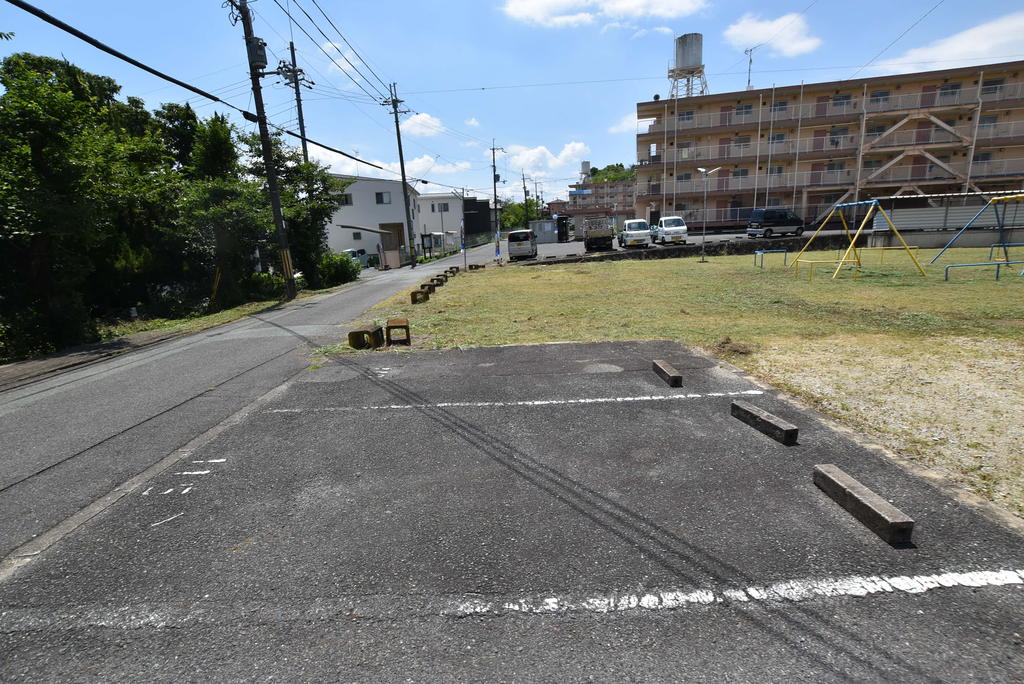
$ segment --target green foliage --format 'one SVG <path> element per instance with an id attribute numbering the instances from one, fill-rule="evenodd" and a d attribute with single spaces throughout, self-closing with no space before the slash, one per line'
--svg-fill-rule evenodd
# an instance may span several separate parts
<path id="1" fill-rule="evenodd" d="M 320 273 L 323 287 L 330 287 L 354 281 L 358 278 L 361 267 L 359 263 L 347 254 L 328 251 L 323 254 L 320 263 Z"/>
<path id="2" fill-rule="evenodd" d="M 527 200 L 525 204 L 520 202 L 512 202 L 504 205 L 502 209 L 501 218 L 501 222 L 503 229 L 507 230 L 527 228 L 528 220 L 536 220 L 541 217 L 538 208 L 538 202 L 532 198 Z"/>
<path id="3" fill-rule="evenodd" d="M 635 180 L 635 164 L 627 168 L 621 163 L 615 163 L 602 168 L 595 167 L 591 169 L 591 182 L 617 182 Z"/>
<path id="4" fill-rule="evenodd" d="M 322 258 L 327 250 L 327 223 L 341 204 L 341 192 L 353 181 L 341 181 L 330 174 L 327 168 L 314 161 L 305 164 L 298 149 L 286 147 L 278 134 L 271 137 L 274 164 L 277 175 L 283 215 L 293 262 L 296 269 L 304 274 L 310 286 L 317 289 L 325 286 L 320 269 Z M 263 184 L 265 193 L 265 168 L 259 136 L 254 133 L 242 139 L 247 151 L 245 169 L 247 175 Z"/>
<path id="5" fill-rule="evenodd" d="M 258 140 L 240 136 L 224 115 L 215 114 L 202 121 L 187 104 L 166 103 L 151 114 L 139 98 L 117 99 L 120 88 L 111 78 L 88 73 L 61 59 L 18 53 L 0 61 L 0 273 L 0 362 L 30 356 L 97 339 L 98 320 L 108 329 L 133 306 L 146 316 L 185 317 L 209 308 L 222 309 L 252 298 L 278 297 L 280 278 L 258 273 L 279 262 Z M 313 287 L 320 287 L 320 268 L 326 249 L 326 223 L 339 205 L 341 185 L 320 164 L 303 164 L 297 152 L 274 139 L 274 159 L 280 178 L 282 207 L 297 269 L 305 273 Z"/>
<path id="6" fill-rule="evenodd" d="M 240 283 L 241 289 L 250 300 L 267 300 L 284 297 L 285 292 L 284 277 L 278 274 L 262 273 L 248 273 Z"/>

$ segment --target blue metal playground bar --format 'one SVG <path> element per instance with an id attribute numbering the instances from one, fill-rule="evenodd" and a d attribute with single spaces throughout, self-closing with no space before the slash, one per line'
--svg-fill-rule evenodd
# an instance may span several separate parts
<path id="1" fill-rule="evenodd" d="M 1024 243 L 997 243 L 990 245 L 989 253 L 988 258 L 991 262 L 992 258 L 993 252 L 995 248 L 1003 248 L 1024 246 Z"/>
<path id="2" fill-rule="evenodd" d="M 949 270 L 953 268 L 964 267 L 987 266 L 996 266 L 996 280 L 999 280 L 1001 266 L 1013 264 L 1024 264 L 1024 260 L 1018 260 L 1020 261 L 986 262 L 972 263 L 950 264 L 945 267 L 945 280 L 949 281 Z M 1024 275 L 1024 270 L 1022 270 L 1020 275 Z"/>

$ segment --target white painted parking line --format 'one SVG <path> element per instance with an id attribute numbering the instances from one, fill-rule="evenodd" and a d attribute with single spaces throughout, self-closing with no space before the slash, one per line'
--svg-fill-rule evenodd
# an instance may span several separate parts
<path id="1" fill-rule="evenodd" d="M 408 404 L 332 407 L 287 408 L 268 409 L 268 413 L 297 413 L 362 411 L 371 410 L 396 410 L 438 408 L 473 408 L 578 405 L 612 403 L 644 402 L 688 400 L 715 397 L 761 395 L 765 393 L 759 390 L 746 390 L 733 392 L 700 394 L 652 395 L 625 397 L 609 397 L 499 402 L 446 402 L 431 404 Z"/>
<path id="2" fill-rule="evenodd" d="M 208 460 L 196 460 L 192 461 L 193 464 L 212 463 L 224 463 L 228 459 L 210 459 Z"/>
<path id="3" fill-rule="evenodd" d="M 204 475 L 209 474 L 212 470 L 204 470 L 200 471 L 185 471 L 173 473 L 176 475 Z"/>
<path id="4" fill-rule="evenodd" d="M 958 587 L 974 588 L 1024 584 L 1024 570 L 991 570 L 986 571 L 948 572 L 930 575 L 902 576 L 850 576 L 821 579 L 801 579 L 729 589 L 666 590 L 647 593 L 616 593 L 586 596 L 553 596 L 490 600 L 472 599 L 456 603 L 447 614 L 461 616 L 480 614 L 541 614 L 574 612 L 605 613 L 639 610 L 665 610 L 697 605 L 768 602 L 798 602 L 816 599 L 840 597 L 865 597 L 878 594 L 920 594 L 936 589 Z"/>
<path id="5" fill-rule="evenodd" d="M 160 521 L 151 524 L 150 527 L 154 527 L 165 523 L 175 519 L 185 514 L 182 512 L 175 515 Z"/>

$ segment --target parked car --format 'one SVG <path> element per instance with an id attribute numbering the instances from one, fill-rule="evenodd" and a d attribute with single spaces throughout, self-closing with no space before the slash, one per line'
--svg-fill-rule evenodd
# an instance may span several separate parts
<path id="1" fill-rule="evenodd" d="M 795 236 L 802 235 L 805 225 L 804 220 L 790 210 L 780 209 L 756 209 L 751 212 L 747 227 L 747 238 L 763 237 L 770 238 L 774 235 L 781 235 L 789 232 Z"/>
<path id="2" fill-rule="evenodd" d="M 641 219 L 626 220 L 623 224 L 622 230 L 619 234 L 619 246 L 623 248 L 636 247 L 648 247 L 651 245 L 650 236 L 650 228 L 646 221 Z"/>
<path id="3" fill-rule="evenodd" d="M 676 244 L 686 244 L 688 235 L 688 229 L 684 219 L 678 216 L 669 216 L 660 218 L 656 230 L 656 241 L 664 245 L 669 243 Z"/>
<path id="4" fill-rule="evenodd" d="M 515 230 L 508 233 L 508 255 L 509 261 L 513 261 L 525 258 L 535 258 L 538 253 L 536 236 L 532 230 Z"/>

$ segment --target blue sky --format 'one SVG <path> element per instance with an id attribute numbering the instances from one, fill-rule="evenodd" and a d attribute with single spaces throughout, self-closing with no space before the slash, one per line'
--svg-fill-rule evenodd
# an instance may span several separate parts
<path id="1" fill-rule="evenodd" d="M 403 115 L 403 137 L 409 175 L 483 192 L 490 187 L 490 139 L 507 151 L 498 158 L 499 173 L 510 182 L 499 187 L 499 195 L 521 198 L 521 171 L 545 187 L 545 200 L 564 195 L 584 158 L 596 165 L 635 162 L 635 103 L 667 92 L 666 70 L 673 54 L 673 36 L 696 31 L 704 35 L 704 59 L 711 93 L 744 89 L 747 75 L 743 48 L 764 43 L 755 50 L 752 81 L 757 87 L 848 78 L 855 73 L 870 75 L 1024 59 L 1024 12 L 1018 2 L 979 0 L 971 3 L 931 0 L 839 2 L 833 0 L 477 0 L 317 0 L 347 40 L 385 83 L 395 81 L 410 113 Z M 232 26 L 220 0 L 141 1 L 137 0 L 34 0 L 37 7 L 149 65 L 208 90 L 241 107 L 250 107 L 241 26 Z M 318 40 L 314 42 L 291 24 L 274 0 L 257 0 L 255 30 L 268 44 L 271 64 L 286 56 L 289 37 L 294 34 L 299 62 L 316 85 L 303 93 L 308 136 L 396 170 L 397 156 L 391 113 L 368 97 L 382 86 L 321 15 L 312 0 L 277 0 Z M 86 70 L 115 77 L 126 95 L 142 97 L 151 109 L 163 102 L 189 100 L 202 116 L 224 109 L 107 55 L 4 2 L 0 6 L 0 31 L 15 31 L 15 40 L 0 43 L 0 55 L 23 51 L 66 58 Z M 292 91 L 265 78 L 265 95 L 272 121 L 296 130 Z M 311 153 L 340 172 L 393 177 L 312 147 Z M 331 40 L 323 39 L 299 8 L 307 10 Z M 361 70 L 366 81 L 343 60 L 342 53 Z"/>

